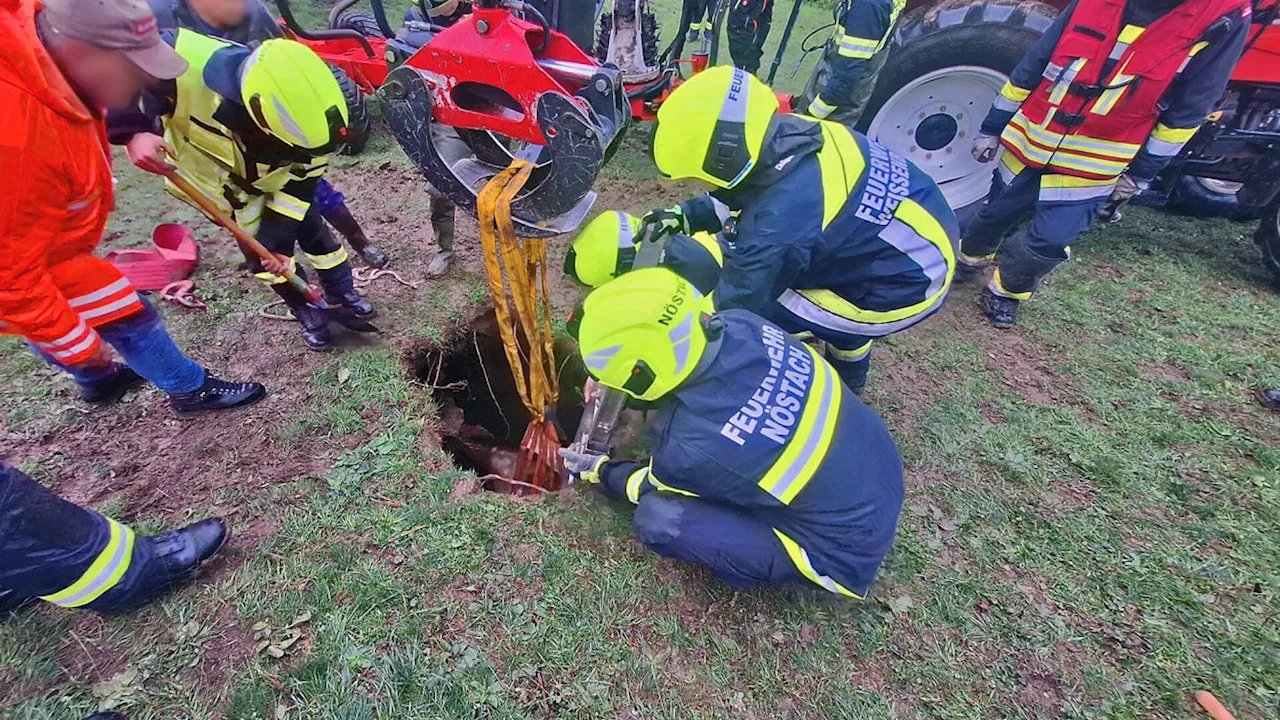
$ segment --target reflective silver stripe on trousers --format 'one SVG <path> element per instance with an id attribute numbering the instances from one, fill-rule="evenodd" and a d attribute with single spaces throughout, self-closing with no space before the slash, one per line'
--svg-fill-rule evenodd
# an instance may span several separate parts
<path id="1" fill-rule="evenodd" d="M 1172 157 L 1177 155 L 1185 144 L 1185 142 L 1171 142 L 1150 137 L 1145 144 L 1145 150 L 1150 154 L 1154 156 L 1165 157 Z"/>

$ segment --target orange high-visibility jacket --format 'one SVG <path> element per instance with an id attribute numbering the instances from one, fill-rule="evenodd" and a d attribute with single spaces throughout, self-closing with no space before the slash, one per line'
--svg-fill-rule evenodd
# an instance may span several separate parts
<path id="1" fill-rule="evenodd" d="M 100 113 L 91 112 L 76 95 L 37 38 L 34 19 L 41 7 L 32 0 L 0 0 L 0 133 L 0 332 L 24 336 L 63 364 L 75 364 L 93 356 L 101 341 L 94 328 L 139 311 L 144 307 L 130 283 L 111 264 L 91 254 L 99 242 L 113 202 L 113 187 L 108 146 Z"/>

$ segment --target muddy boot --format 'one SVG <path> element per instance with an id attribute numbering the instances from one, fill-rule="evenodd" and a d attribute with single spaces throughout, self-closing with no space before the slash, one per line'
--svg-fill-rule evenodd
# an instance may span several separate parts
<path id="1" fill-rule="evenodd" d="M 969 256 L 962 252 L 957 255 L 954 277 L 954 284 L 961 284 L 982 278 L 993 263 L 994 255 L 980 256 Z"/>
<path id="2" fill-rule="evenodd" d="M 320 283 L 324 290 L 325 300 L 332 305 L 338 305 L 349 309 L 354 316 L 362 320 L 366 320 L 376 315 L 376 310 L 370 301 L 366 298 L 355 288 L 352 270 L 349 262 L 344 262 L 336 267 L 326 270 L 318 271 Z"/>
<path id="3" fill-rule="evenodd" d="M 266 395 L 265 387 L 255 382 L 237 383 L 221 380 L 206 370 L 204 382 L 196 391 L 169 394 L 170 406 L 180 416 L 188 417 L 203 413 L 234 409 L 250 405 L 259 401 Z"/>
<path id="4" fill-rule="evenodd" d="M 993 327 L 1003 329 L 1013 327 L 1016 322 L 1016 317 L 1019 301 L 997 295 L 988 288 L 984 288 L 979 299 L 979 303 Z"/>
<path id="5" fill-rule="evenodd" d="M 108 405 L 119 401 L 128 390 L 143 384 L 147 381 L 126 365 L 119 363 L 113 363 L 111 374 L 93 382 L 78 385 L 81 397 L 85 402 L 94 405 Z"/>
<path id="6" fill-rule="evenodd" d="M 331 344 L 331 338 L 327 319 L 323 312 L 311 306 L 297 289 L 285 284 L 278 284 L 270 287 L 282 298 L 300 326 L 302 338 L 310 349 L 318 351 L 324 351 L 329 349 Z"/>
<path id="7" fill-rule="evenodd" d="M 436 242 L 439 250 L 427 268 L 427 277 L 432 278 L 438 278 L 447 273 L 451 262 L 455 230 L 455 219 L 456 209 L 453 203 L 443 196 L 432 196 L 430 208 L 431 223 Z"/>
<path id="8" fill-rule="evenodd" d="M 1273 411 L 1280 411 L 1280 389 L 1270 389 L 1260 388 L 1256 390 L 1256 396 L 1260 403 L 1266 408 Z"/>
<path id="9" fill-rule="evenodd" d="M 338 233 L 342 235 L 367 264 L 376 268 L 383 268 L 389 263 L 389 259 L 383 251 L 369 240 L 345 203 L 342 203 L 325 211 L 323 217 Z"/>

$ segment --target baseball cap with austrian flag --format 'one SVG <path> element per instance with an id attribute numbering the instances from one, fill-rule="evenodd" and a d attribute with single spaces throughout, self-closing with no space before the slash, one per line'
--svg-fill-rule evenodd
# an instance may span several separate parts
<path id="1" fill-rule="evenodd" d="M 118 50 L 137 66 L 157 79 L 175 79 L 187 70 L 187 62 L 159 36 L 155 15 L 145 0 L 44 0 L 43 14 L 53 30 L 65 36 L 100 48 Z"/>

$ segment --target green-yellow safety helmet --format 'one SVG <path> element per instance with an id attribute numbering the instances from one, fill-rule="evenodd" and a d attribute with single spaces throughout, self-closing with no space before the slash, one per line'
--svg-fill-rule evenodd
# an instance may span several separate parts
<path id="1" fill-rule="evenodd" d="M 647 401 L 657 400 L 676 388 L 691 375 L 706 348 L 708 341 L 700 318 L 713 311 L 710 302 L 687 281 L 666 268 L 647 268 L 630 272 L 597 288 L 585 300 L 578 329 L 579 349 L 589 373 L 601 384 L 624 392 L 634 398 Z"/>
<path id="2" fill-rule="evenodd" d="M 309 48 L 295 41 L 286 39 L 269 39 L 257 48 L 241 68 L 241 93 L 243 102 L 257 126 L 266 133 L 295 147 L 325 153 L 332 150 L 345 139 L 349 117 L 344 96 L 329 67 Z"/>
<path id="3" fill-rule="evenodd" d="M 622 211 L 609 211 L 597 216 L 579 234 L 566 254 L 564 272 L 579 282 L 591 287 L 597 287 L 630 270 L 634 263 L 636 252 L 635 246 L 641 231 L 641 220 Z"/>
<path id="4" fill-rule="evenodd" d="M 747 71 L 727 66 L 717 66 L 699 73 L 673 91 L 659 109 L 653 143 L 653 158 L 660 172 L 673 179 L 696 178 L 722 188 L 732 188 L 744 179 L 758 161 L 770 122 L 779 109 L 778 99 L 770 88 Z"/>

